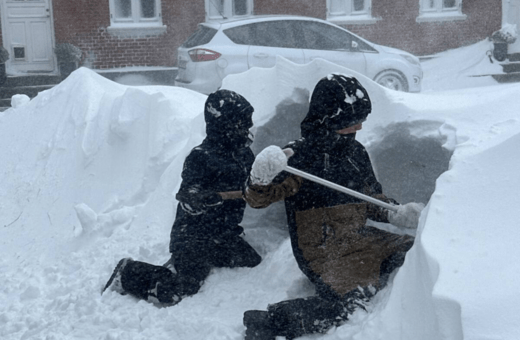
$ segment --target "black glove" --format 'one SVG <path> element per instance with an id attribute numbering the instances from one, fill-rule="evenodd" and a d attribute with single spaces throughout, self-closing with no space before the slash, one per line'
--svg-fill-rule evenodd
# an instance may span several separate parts
<path id="1" fill-rule="evenodd" d="M 201 214 L 206 211 L 207 207 L 215 206 L 222 204 L 223 200 L 221 196 L 216 192 L 207 190 L 203 190 L 198 188 L 191 188 L 186 191 L 179 191 L 176 196 L 176 199 L 180 202 L 182 209 L 192 215 L 197 215 Z"/>

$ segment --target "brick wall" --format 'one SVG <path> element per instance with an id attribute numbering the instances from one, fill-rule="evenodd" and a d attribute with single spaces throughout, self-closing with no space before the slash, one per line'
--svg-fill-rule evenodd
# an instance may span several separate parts
<path id="1" fill-rule="evenodd" d="M 298 15 L 316 17 L 323 19 L 325 19 L 326 13 L 326 0 L 254 0 L 254 13 L 257 15 L 276 14 L 289 15 Z"/>
<path id="2" fill-rule="evenodd" d="M 402 0 L 398 1 L 372 0 L 372 16 L 382 19 L 375 24 L 369 25 L 344 25 L 347 29 L 373 42 L 402 49 L 417 55 L 427 55 L 454 48 L 471 44 L 483 40 L 501 27 L 501 5 L 500 1 L 476 0 L 463 0 L 462 13 L 468 16 L 465 20 L 416 23 L 416 19 L 419 14 L 419 0 Z"/>
<path id="3" fill-rule="evenodd" d="M 84 64 L 96 69 L 102 69 L 132 66 L 175 66 L 177 48 L 196 28 L 197 23 L 204 21 L 204 3 L 200 1 L 163 0 L 161 4 L 163 23 L 167 28 L 165 33 L 157 36 L 122 38 L 111 35 L 106 29 L 110 25 L 109 0 L 78 0 L 74 1 L 66 0 L 53 0 L 53 8 L 56 43 L 69 42 L 81 48 L 84 53 Z"/>
<path id="4" fill-rule="evenodd" d="M 372 0 L 372 16 L 382 19 L 375 24 L 351 25 L 341 25 L 351 31 L 373 42 L 405 50 L 417 55 L 427 55 L 470 44 L 483 40 L 501 27 L 501 2 L 497 0 L 492 1 L 486 0 L 463 0 L 462 12 L 467 15 L 467 19 L 462 21 L 453 21 L 426 23 L 417 23 L 416 19 L 419 14 L 419 0 Z M 255 0 L 255 14 L 291 14 L 308 16 L 326 19 L 326 0 Z"/>
<path id="5" fill-rule="evenodd" d="M 163 24 L 167 27 L 166 32 L 158 36 L 134 38 L 119 38 L 108 33 L 107 29 L 110 25 L 109 0 L 52 0 L 56 43 L 69 42 L 83 49 L 85 58 L 83 64 L 96 69 L 102 69 L 132 66 L 176 66 L 176 50 L 196 28 L 197 24 L 204 21 L 205 11 L 203 0 L 162 0 L 162 14 Z M 419 13 L 419 0 L 372 0 L 372 16 L 382 19 L 373 24 L 361 25 L 344 25 L 348 29 L 373 42 L 402 49 L 418 55 L 427 55 L 477 42 L 489 36 L 501 27 L 501 5 L 500 1 L 478 0 L 464 0 L 462 12 L 467 15 L 467 20 L 426 23 L 417 23 L 416 19 Z M 290 14 L 317 17 L 322 19 L 326 18 L 326 0 L 255 0 L 255 14 Z"/>

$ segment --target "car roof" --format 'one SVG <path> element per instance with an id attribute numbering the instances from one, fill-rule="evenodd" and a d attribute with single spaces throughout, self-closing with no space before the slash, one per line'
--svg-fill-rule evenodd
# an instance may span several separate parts
<path id="1" fill-rule="evenodd" d="M 323 20 L 318 18 L 302 16 L 290 15 L 253 15 L 251 16 L 237 17 L 229 19 L 212 20 L 211 22 L 206 22 L 198 24 L 214 28 L 215 29 L 224 29 L 243 25 L 257 22 L 261 22 L 279 20 L 301 20 L 323 22 L 327 22 Z"/>
<path id="2" fill-rule="evenodd" d="M 302 16 L 292 15 L 253 15 L 236 18 L 238 17 L 228 19 L 212 20 L 211 22 L 207 22 L 199 23 L 199 26 L 203 26 L 210 27 L 216 30 L 224 30 L 230 28 L 258 22 L 263 22 L 279 20 L 298 20 L 311 21 L 323 23 L 338 27 L 340 29 L 346 30 L 345 28 L 329 22 L 325 20 L 313 17 Z M 366 43 L 372 47 L 377 49 L 375 44 L 349 31 L 349 33 Z"/>

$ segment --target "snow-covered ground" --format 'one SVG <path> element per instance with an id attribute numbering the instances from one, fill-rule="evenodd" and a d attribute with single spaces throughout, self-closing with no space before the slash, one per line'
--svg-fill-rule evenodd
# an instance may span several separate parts
<path id="1" fill-rule="evenodd" d="M 478 43 L 457 49 L 440 53 L 430 60 L 423 62 L 424 77 L 422 87 L 422 92 L 437 91 L 442 91 L 463 88 L 492 85 L 497 83 L 492 78 L 486 75 L 503 73 L 502 68 L 496 60 L 490 61 L 489 55 L 493 47 L 493 43 L 487 39 Z"/>
<path id="2" fill-rule="evenodd" d="M 249 309 L 265 309 L 268 303 L 314 294 L 310 285 L 295 264 L 284 227 L 284 213 L 279 204 L 264 210 L 247 209 L 244 223 L 247 238 L 263 256 L 263 262 L 256 268 L 214 270 L 199 293 L 167 309 L 112 292 L 99 294 L 119 258 L 128 257 L 161 265 L 168 259 L 169 234 L 176 207 L 174 195 L 180 184 L 180 172 L 184 158 L 204 137 L 203 105 L 206 96 L 185 89 L 156 86 L 133 87 L 114 83 L 87 69 L 80 69 L 55 88 L 0 114 L 0 339 L 149 339 L 153 340 L 243 339 L 242 313 Z M 520 275 L 516 197 L 520 187 L 518 150 L 520 146 L 519 84 L 500 85 L 489 77 L 466 77 L 486 73 L 497 65 L 482 57 L 488 47 L 487 41 L 472 46 L 444 53 L 425 63 L 424 91 L 420 94 L 397 93 L 383 88 L 357 74 L 371 96 L 374 109 L 357 138 L 367 146 L 386 192 L 403 203 L 416 200 L 428 204 L 422 215 L 415 244 L 389 286 L 375 297 L 367 311 L 357 311 L 348 323 L 323 335 L 306 336 L 301 339 L 389 340 L 490 339 L 520 339 L 520 296 L 517 292 Z M 255 107 L 254 121 L 258 128 L 255 152 L 270 144 L 282 144 L 298 135 L 298 121 L 305 112 L 309 94 L 318 79 L 332 71 L 352 72 L 319 60 L 307 65 L 295 65 L 281 59 L 274 69 L 256 69 L 224 79 L 224 87 L 242 93 Z M 393 231 L 393 226 L 377 224 Z"/>

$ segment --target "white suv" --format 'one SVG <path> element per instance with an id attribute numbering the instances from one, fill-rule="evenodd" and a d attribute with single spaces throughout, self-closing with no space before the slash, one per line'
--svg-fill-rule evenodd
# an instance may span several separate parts
<path id="1" fill-rule="evenodd" d="M 199 24 L 198 28 L 194 34 L 188 38 L 178 50 L 178 74 L 174 85 L 183 87 L 207 94 L 214 92 L 221 86 L 223 78 L 228 75 L 243 72 L 253 67 L 274 67 L 278 55 L 299 64 L 309 63 L 318 57 L 364 74 L 383 86 L 396 90 L 410 92 L 420 92 L 423 73 L 418 58 L 404 51 L 375 44 L 355 35 L 347 30 L 326 21 L 314 18 L 293 16 L 256 16 L 244 19 Z"/>

